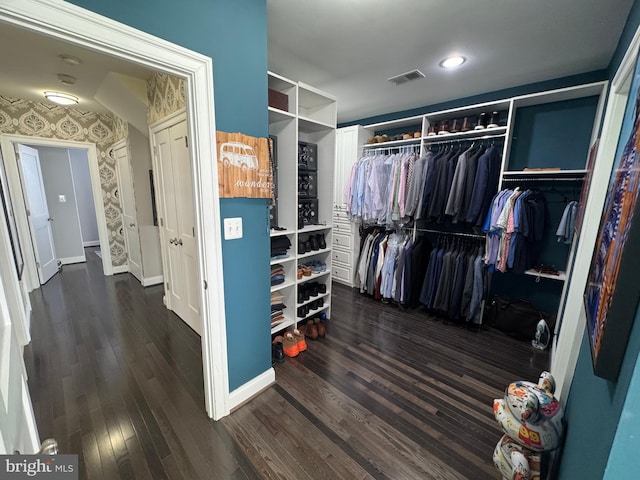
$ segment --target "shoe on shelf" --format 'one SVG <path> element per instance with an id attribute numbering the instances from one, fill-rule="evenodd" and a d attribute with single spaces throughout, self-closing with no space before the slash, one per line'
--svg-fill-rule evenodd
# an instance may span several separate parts
<path id="1" fill-rule="evenodd" d="M 299 307 L 298 306 L 296 314 L 298 318 L 304 318 L 307 314 L 308 312 L 305 313 L 305 307 L 303 306 Z"/>
<path id="2" fill-rule="evenodd" d="M 321 248 L 316 235 L 310 235 L 308 241 L 310 245 L 310 249 L 313 251 L 316 251 L 320 249 Z"/>
<path id="3" fill-rule="evenodd" d="M 487 128 L 497 128 L 499 125 L 499 112 L 495 111 L 491 113 L 490 119 Z"/>
<path id="4" fill-rule="evenodd" d="M 298 240 L 298 254 L 302 254 L 306 253 L 305 246 L 304 242 L 302 240 Z"/>
<path id="5" fill-rule="evenodd" d="M 322 283 L 319 283 L 318 286 L 318 290 L 320 294 L 326 294 L 327 292 L 327 285 Z"/>
<path id="6" fill-rule="evenodd" d="M 292 332 L 286 332 L 283 338 L 283 353 L 290 357 L 294 357 L 299 354 L 298 343 Z"/>
<path id="7" fill-rule="evenodd" d="M 318 337 L 318 329 L 313 320 L 308 320 L 306 326 L 306 336 L 312 340 L 316 340 Z"/>
<path id="8" fill-rule="evenodd" d="M 310 265 L 306 264 L 304 265 L 303 266 L 303 275 L 306 276 L 311 276 L 312 274 L 312 269 Z"/>
<path id="9" fill-rule="evenodd" d="M 479 116 L 478 120 L 478 124 L 475 126 L 475 130 L 479 130 L 484 129 L 487 127 L 487 117 L 486 113 L 481 113 Z"/>
<path id="10" fill-rule="evenodd" d="M 325 236 L 323 233 L 316 235 L 318 243 L 320 249 L 324 249 L 328 248 L 326 246 Z"/>
<path id="11" fill-rule="evenodd" d="M 310 296 L 314 296 L 314 297 L 318 296 L 319 292 L 319 286 L 317 282 L 313 282 L 308 285 L 308 291 Z"/>
<path id="12" fill-rule="evenodd" d="M 300 352 L 307 350 L 307 345 L 305 339 L 305 335 L 302 331 L 298 329 L 294 329 L 292 333 L 293 333 L 295 339 L 296 339 L 298 350 Z"/>
<path id="13" fill-rule="evenodd" d="M 301 286 L 298 288 L 297 297 L 297 303 L 299 304 L 303 302 L 304 300 L 304 290 Z"/>

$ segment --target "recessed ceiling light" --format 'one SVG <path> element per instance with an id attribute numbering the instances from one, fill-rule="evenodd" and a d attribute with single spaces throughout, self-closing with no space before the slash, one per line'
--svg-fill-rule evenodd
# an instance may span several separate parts
<path id="1" fill-rule="evenodd" d="M 439 64 L 442 68 L 454 68 L 463 64 L 466 60 L 466 58 L 462 56 L 454 55 L 456 56 L 450 56 L 441 61 Z"/>
<path id="2" fill-rule="evenodd" d="M 74 77 L 70 75 L 62 74 L 57 74 L 57 77 L 60 82 L 65 85 L 72 85 L 76 83 L 77 79 Z"/>
<path id="3" fill-rule="evenodd" d="M 77 104 L 79 100 L 76 96 L 60 92 L 46 91 L 43 95 L 49 100 L 60 105 L 68 106 Z"/>
<path id="4" fill-rule="evenodd" d="M 83 63 L 83 61 L 79 58 L 75 56 L 66 54 L 61 54 L 57 56 L 64 62 L 71 65 L 79 65 Z"/>

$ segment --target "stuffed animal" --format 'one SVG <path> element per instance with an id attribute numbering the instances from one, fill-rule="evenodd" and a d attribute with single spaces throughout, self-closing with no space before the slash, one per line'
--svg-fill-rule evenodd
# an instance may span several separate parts
<path id="1" fill-rule="evenodd" d="M 504 398 L 494 400 L 493 408 L 495 417 L 505 434 L 497 444 L 493 457 L 495 465 L 505 478 L 523 480 L 540 478 L 540 452 L 550 451 L 559 447 L 563 432 L 563 412 L 560 404 L 554 396 L 555 382 L 552 376 L 547 372 L 543 372 L 537 384 L 525 381 L 515 381 L 507 387 Z"/>
<path id="2" fill-rule="evenodd" d="M 540 470 L 541 454 L 532 450 L 527 449 L 513 440 L 505 433 L 496 446 L 493 456 L 493 460 L 496 467 L 503 476 L 503 478 L 515 480 L 540 480 Z"/>

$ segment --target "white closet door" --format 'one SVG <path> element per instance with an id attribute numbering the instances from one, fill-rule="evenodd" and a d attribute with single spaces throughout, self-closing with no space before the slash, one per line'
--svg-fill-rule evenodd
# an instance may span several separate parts
<path id="1" fill-rule="evenodd" d="M 134 189 L 133 185 L 130 162 L 129 161 L 127 145 L 123 142 L 114 152 L 116 157 L 119 183 L 119 197 L 121 204 L 124 233 L 128 256 L 129 272 L 139 280 L 142 280 L 141 254 L 139 235 L 135 205 Z"/>
<path id="2" fill-rule="evenodd" d="M 164 219 L 160 229 L 166 251 L 165 256 L 168 272 L 165 272 L 165 286 L 168 297 L 168 306 L 173 311 L 199 334 L 203 331 L 199 313 L 198 292 L 198 269 L 196 253 L 193 189 L 191 181 L 191 167 L 187 141 L 186 120 L 154 134 L 160 181 L 160 194 Z"/>
<path id="3" fill-rule="evenodd" d="M 40 284 L 44 284 L 54 275 L 58 272 L 58 267 L 51 225 L 52 219 L 49 214 L 38 152 L 36 149 L 18 144 L 17 148 L 23 189 L 28 210 L 28 216 L 33 244 L 35 245 L 35 253 Z"/>

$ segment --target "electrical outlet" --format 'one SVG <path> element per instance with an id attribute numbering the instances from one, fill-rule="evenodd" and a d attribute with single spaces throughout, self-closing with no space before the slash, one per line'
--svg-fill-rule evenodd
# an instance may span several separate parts
<path id="1" fill-rule="evenodd" d="M 67 199 L 66 201 L 66 195 L 60 195 L 62 194 L 58 195 L 59 199 L 59 203 L 66 203 Z"/>
<path id="2" fill-rule="evenodd" d="M 242 238 L 243 234 L 242 225 L 242 217 L 237 217 L 235 218 L 225 218 L 223 222 L 224 226 L 224 239 L 227 240 L 238 239 Z"/>

